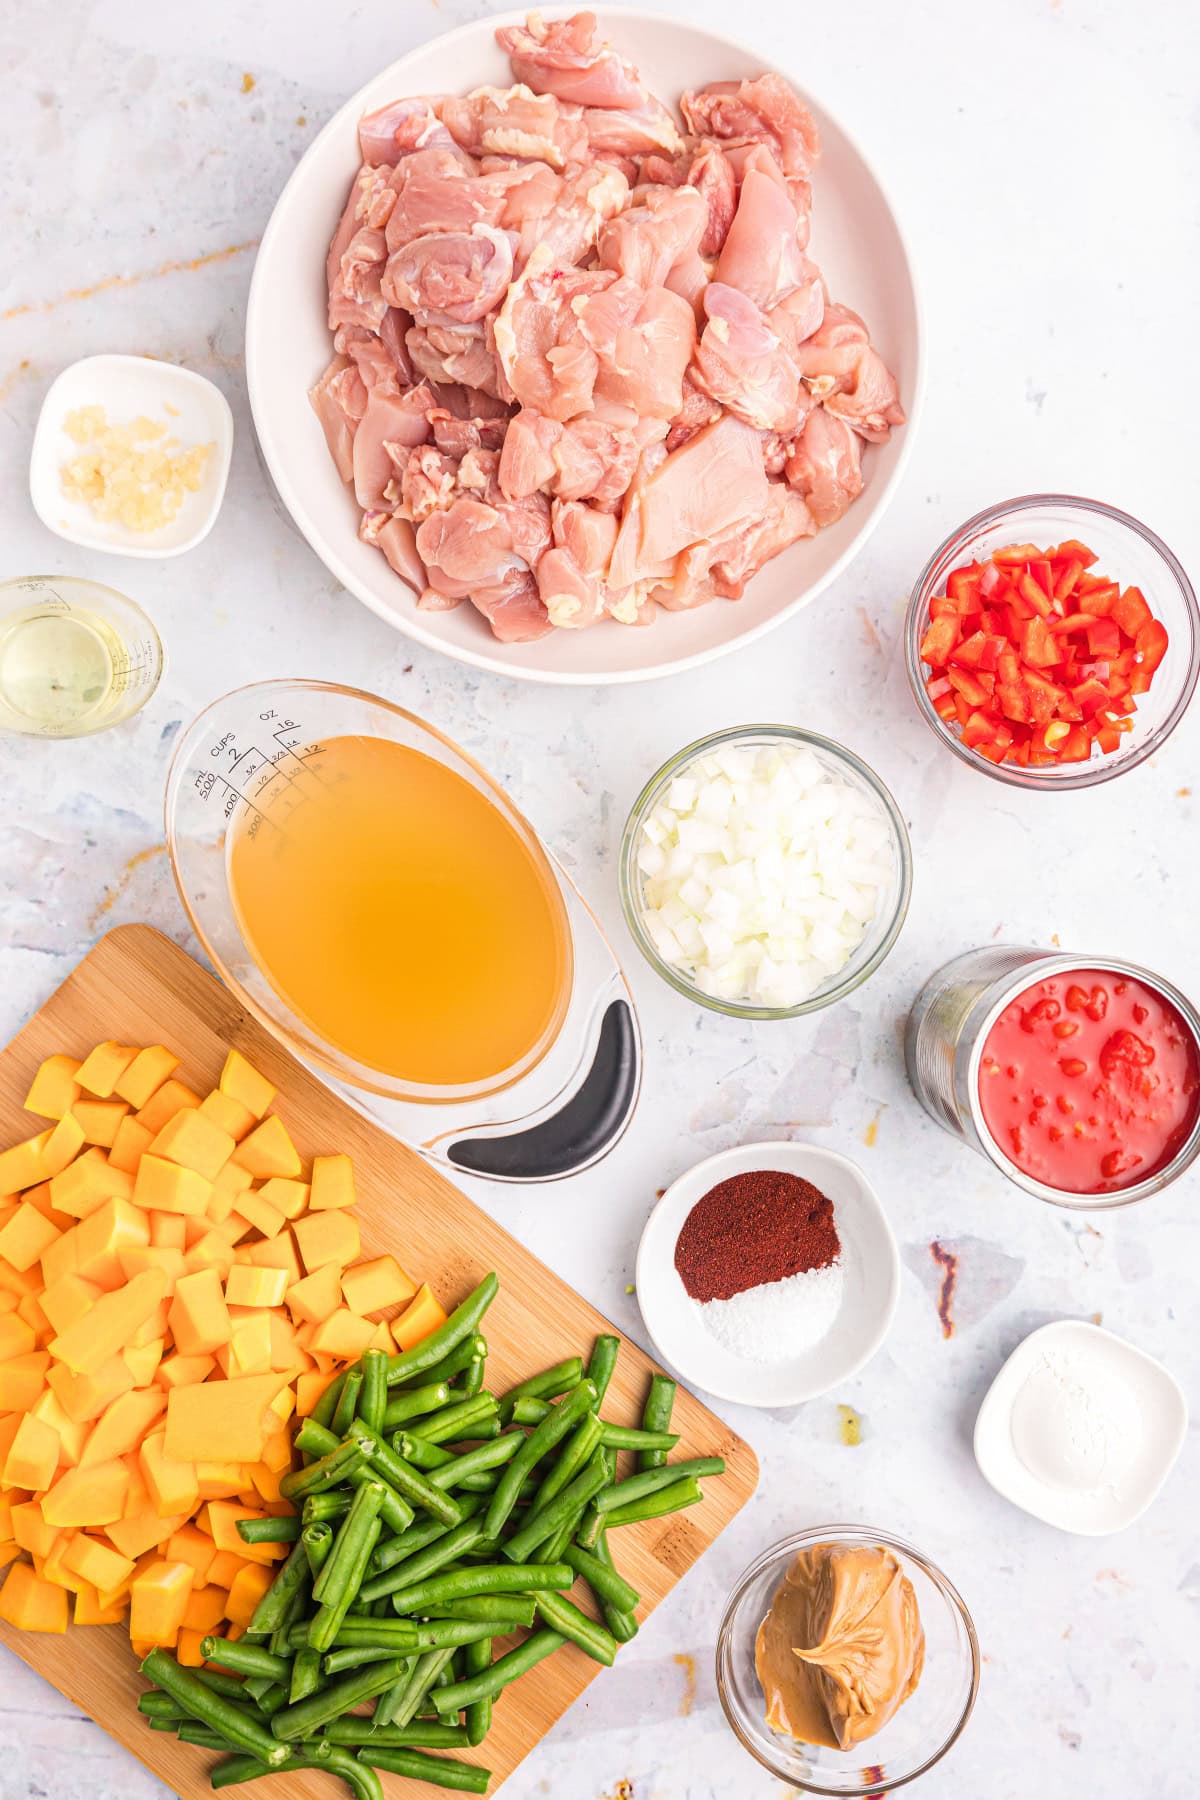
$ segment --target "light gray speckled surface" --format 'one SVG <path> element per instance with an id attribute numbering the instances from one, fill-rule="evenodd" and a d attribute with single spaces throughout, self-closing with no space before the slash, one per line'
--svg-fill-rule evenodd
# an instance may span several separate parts
<path id="1" fill-rule="evenodd" d="M 14 1031 L 109 923 L 144 918 L 189 943 L 161 847 L 160 793 L 171 739 L 205 699 L 256 676 L 317 673 L 376 688 L 442 724 L 500 773 L 618 931 L 613 862 L 624 812 L 645 774 L 679 744 L 721 723 L 784 717 L 845 738 L 890 781 L 913 831 L 917 877 L 908 928 L 884 972 L 838 1012 L 787 1027 L 754 1029 L 700 1014 L 633 967 L 649 1048 L 644 1098 L 631 1134 L 608 1163 L 563 1189 L 477 1195 L 635 1337 L 641 1324 L 625 1286 L 653 1192 L 699 1155 L 752 1135 L 804 1134 L 861 1158 L 883 1195 L 904 1250 L 904 1294 L 890 1343 L 847 1389 L 786 1416 L 727 1409 L 763 1459 L 760 1497 L 507 1787 L 511 1800 L 596 1800 L 630 1790 L 637 1800 L 765 1800 L 784 1791 L 750 1764 L 722 1725 L 710 1667 L 724 1593 L 753 1553 L 783 1531 L 841 1518 L 890 1526 L 941 1561 L 973 1607 L 987 1663 L 977 1713 L 958 1751 L 920 1786 L 921 1800 L 1185 1800 L 1196 1792 L 1195 1648 L 1200 1600 L 1194 1431 L 1170 1485 L 1144 1521 L 1111 1542 L 1069 1539 L 1013 1510 L 981 1483 L 969 1450 L 974 1411 L 997 1365 L 1021 1335 L 1050 1316 L 1099 1313 L 1197 1388 L 1195 1176 L 1144 1209 L 1094 1225 L 1025 1200 L 928 1123 L 907 1092 L 897 1051 L 903 1009 L 930 966 L 952 951 L 993 937 L 1126 953 L 1200 990 L 1195 931 L 1197 711 L 1157 761 L 1113 787 L 1058 799 L 1010 794 L 936 752 L 907 697 L 896 641 L 905 589 L 936 538 L 972 510 L 1007 493 L 1058 485 L 1110 498 L 1147 519 L 1193 568 L 1200 562 L 1194 491 L 1196 352 L 1198 14 L 1178 0 L 1029 0 L 740 10 L 738 25 L 843 116 L 890 179 L 925 276 L 932 381 L 921 441 L 892 512 L 859 562 L 816 607 L 746 654 L 655 689 L 566 692 L 482 678 L 414 648 L 338 590 L 273 507 L 256 462 L 242 384 L 241 321 L 253 250 L 280 184 L 316 128 L 350 90 L 419 37 L 489 10 L 477 0 L 384 4 L 151 7 L 142 0 L 70 0 L 36 13 L 9 0 L 0 17 L 8 80 L 0 193 L 7 269 L 0 290 L 0 471 L 4 484 L 3 573 L 94 571 L 146 604 L 167 639 L 171 668 L 155 701 L 133 726 L 81 745 L 2 741 L 0 1028 Z M 229 499 L 210 541 L 186 559 L 136 565 L 77 554 L 39 527 L 25 502 L 25 460 L 40 395 L 65 361 L 99 350 L 152 351 L 212 375 L 233 402 L 239 432 Z M 7 1800 L 151 1800 L 162 1788 L 59 1696 L 7 1657 L 0 1667 L 0 1791 Z M 952 1338 L 938 1324 L 934 1238 L 959 1257 Z M 862 1447 L 839 1442 L 836 1402 L 864 1413 Z M 719 27 L 733 16 L 718 0 L 695 0 L 690 15 Z"/>

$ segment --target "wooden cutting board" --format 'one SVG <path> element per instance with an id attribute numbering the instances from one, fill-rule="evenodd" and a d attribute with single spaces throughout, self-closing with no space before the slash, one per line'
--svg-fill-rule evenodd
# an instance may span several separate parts
<path id="1" fill-rule="evenodd" d="M 496 1392 L 569 1354 L 588 1355 L 595 1333 L 613 1329 L 601 1315 L 418 1155 L 354 1111 L 295 1061 L 214 978 L 158 931 L 134 924 L 107 933 L 0 1056 L 0 1144 L 7 1146 L 37 1129 L 21 1105 L 37 1063 L 56 1050 L 80 1056 L 104 1038 L 142 1045 L 162 1042 L 184 1058 L 179 1076 L 203 1093 L 214 1085 L 228 1047 L 237 1046 L 278 1086 L 276 1106 L 302 1155 L 347 1151 L 353 1158 L 364 1256 L 390 1251 L 419 1279 L 427 1278 L 449 1310 L 490 1270 L 498 1271 L 501 1289 L 483 1324 L 489 1345 L 488 1384 Z M 144 1686 L 123 1627 L 70 1629 L 64 1638 L 19 1632 L 0 1622 L 0 1640 L 123 1744 L 184 1800 L 206 1800 L 211 1755 L 149 1729 L 134 1708 Z M 667 1519 L 618 1531 L 613 1540 L 621 1570 L 642 1593 L 642 1620 L 690 1568 L 752 1495 L 758 1477 L 754 1452 L 693 1396 L 679 1389 L 672 1427 L 682 1435 L 675 1456 L 723 1455 L 727 1475 L 707 1482 L 704 1504 Z M 485 1746 L 462 1755 L 491 1767 L 497 1787 L 601 1669 L 569 1643 L 505 1693 Z M 634 1425 L 654 1364 L 637 1346 L 625 1340 L 604 1409 L 607 1417 Z M 329 1800 L 329 1778 L 295 1773 L 285 1782 L 289 1800 Z M 399 1800 L 434 1794 L 426 1785 L 385 1775 L 385 1788 Z"/>

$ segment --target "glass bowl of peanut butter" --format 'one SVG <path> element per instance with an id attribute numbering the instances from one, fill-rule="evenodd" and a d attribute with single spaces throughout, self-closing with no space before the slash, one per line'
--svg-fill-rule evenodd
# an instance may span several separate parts
<path id="1" fill-rule="evenodd" d="M 745 1571 L 731 1595 L 720 1629 L 716 1655 L 717 1686 L 726 1719 L 746 1749 L 772 1774 L 802 1794 L 864 1797 L 885 1795 L 924 1774 L 950 1750 L 968 1721 L 978 1690 L 981 1655 L 968 1607 L 952 1583 L 921 1551 L 888 1534 L 863 1526 L 833 1525 L 814 1528 L 772 1545 Z"/>

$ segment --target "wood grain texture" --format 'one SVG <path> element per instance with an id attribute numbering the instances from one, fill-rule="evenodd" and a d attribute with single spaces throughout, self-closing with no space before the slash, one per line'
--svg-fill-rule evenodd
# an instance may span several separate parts
<path id="1" fill-rule="evenodd" d="M 214 1085 L 228 1046 L 240 1048 L 280 1089 L 276 1105 L 303 1157 L 345 1150 L 354 1160 L 364 1256 L 392 1250 L 417 1278 L 427 1278 L 449 1310 L 491 1269 L 498 1271 L 501 1286 L 483 1326 L 489 1343 L 488 1384 L 496 1392 L 570 1353 L 587 1356 L 595 1333 L 612 1329 L 599 1313 L 413 1151 L 355 1112 L 296 1062 L 215 980 L 161 933 L 137 925 L 119 927 L 105 936 L 0 1056 L 0 1145 L 17 1141 L 38 1127 L 21 1104 L 38 1061 L 57 1050 L 81 1056 L 105 1037 L 136 1044 L 165 1043 L 184 1058 L 179 1076 L 202 1092 Z M 70 1629 L 65 1638 L 18 1632 L 0 1622 L 0 1640 L 123 1744 L 184 1800 L 207 1797 L 211 1755 L 149 1730 L 134 1709 L 143 1683 L 123 1627 Z M 613 1533 L 619 1567 L 643 1595 L 643 1620 L 716 1538 L 754 1492 L 758 1467 L 753 1451 L 693 1396 L 679 1389 L 673 1426 L 681 1435 L 676 1457 L 722 1454 L 729 1465 L 725 1477 L 707 1482 L 704 1504 L 684 1514 Z M 492 1793 L 601 1669 L 569 1644 L 506 1693 L 485 1747 L 465 1755 L 494 1769 Z M 653 1363 L 637 1346 L 625 1340 L 604 1410 L 609 1418 L 636 1424 Z M 286 1778 L 288 1800 L 328 1800 L 329 1778 L 296 1774 Z M 388 1796 L 409 1800 L 435 1792 L 426 1785 L 384 1776 Z"/>

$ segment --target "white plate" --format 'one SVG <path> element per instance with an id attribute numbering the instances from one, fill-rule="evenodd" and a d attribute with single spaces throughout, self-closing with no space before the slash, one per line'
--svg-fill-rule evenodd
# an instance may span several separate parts
<path id="1" fill-rule="evenodd" d="M 180 554 L 196 546 L 211 529 L 222 504 L 232 455 L 233 418 L 226 398 L 212 382 L 190 370 L 152 358 L 107 353 L 83 359 L 65 368 L 50 386 L 41 409 L 31 451 L 30 486 L 32 502 L 44 525 L 61 537 L 86 547 L 128 556 L 159 559 Z M 111 426 L 123 425 L 142 415 L 166 425 L 182 446 L 213 443 L 198 491 L 187 494 L 175 518 L 157 530 L 139 533 L 117 522 L 98 519 L 86 504 L 66 499 L 61 488 L 61 467 L 81 452 L 62 427 L 69 412 L 91 405 L 103 406 Z"/>
<path id="2" fill-rule="evenodd" d="M 648 1219 L 638 1250 L 635 1288 L 645 1324 L 659 1352 L 690 1384 L 724 1400 L 764 1407 L 791 1405 L 815 1398 L 854 1375 L 880 1347 L 892 1323 L 899 1297 L 900 1267 L 896 1243 L 880 1202 L 861 1170 L 847 1158 L 829 1150 L 792 1141 L 767 1141 L 723 1151 L 694 1166 L 670 1186 Z M 780 1170 L 811 1182 L 834 1203 L 835 1221 L 843 1247 L 844 1293 L 836 1320 L 825 1337 L 802 1355 L 771 1364 L 737 1357 L 708 1332 L 675 1267 L 675 1247 L 682 1226 L 695 1204 L 721 1181 L 754 1170 Z"/>
<path id="3" fill-rule="evenodd" d="M 1178 1383 L 1163 1365 L 1130 1342 L 1085 1320 L 1063 1319 L 1037 1329 L 1021 1342 L 1001 1368 L 980 1407 L 974 1431 L 974 1452 L 982 1475 L 998 1493 L 1032 1515 L 1063 1530 L 1081 1535 L 1100 1536 L 1123 1530 L 1144 1512 L 1162 1487 L 1182 1447 L 1188 1421 L 1187 1401 Z M 1099 1383 L 1121 1383 L 1132 1393 L 1141 1427 L 1141 1445 L 1120 1488 L 1083 1493 L 1047 1483 L 1030 1471 L 1018 1455 L 1011 1431 L 1012 1406 L 1027 1376 L 1036 1369 L 1046 1351 L 1068 1352 L 1094 1372 Z"/>
<path id="4" fill-rule="evenodd" d="M 799 89 L 820 125 L 824 152 L 816 172 L 812 252 L 835 296 L 863 314 L 880 351 L 897 376 L 909 421 L 884 445 L 865 448 L 863 494 L 840 522 L 774 559 L 749 583 L 745 597 L 659 618 L 648 630 L 605 623 L 581 632 L 559 630 L 532 644 L 500 644 L 469 603 L 447 612 L 424 612 L 378 551 L 358 540 L 359 509 L 336 473 L 306 393 L 331 359 L 323 272 L 328 245 L 358 166 L 357 127 L 360 116 L 400 96 L 511 83 L 510 66 L 493 39 L 496 26 L 523 20 L 521 12 L 479 19 L 422 45 L 369 82 L 330 120 L 298 164 L 276 205 L 256 259 L 247 315 L 246 368 L 253 417 L 265 460 L 282 500 L 315 552 L 338 580 L 376 613 L 413 638 L 469 664 L 516 677 L 555 683 L 611 683 L 656 677 L 702 663 L 759 636 L 815 597 L 851 560 L 879 518 L 900 477 L 915 435 L 923 388 L 922 331 L 912 263 L 882 185 L 847 132 Z M 685 89 L 772 68 L 763 54 L 673 18 L 633 11 L 599 8 L 600 28 L 640 69 L 652 91 L 672 101 Z"/>

